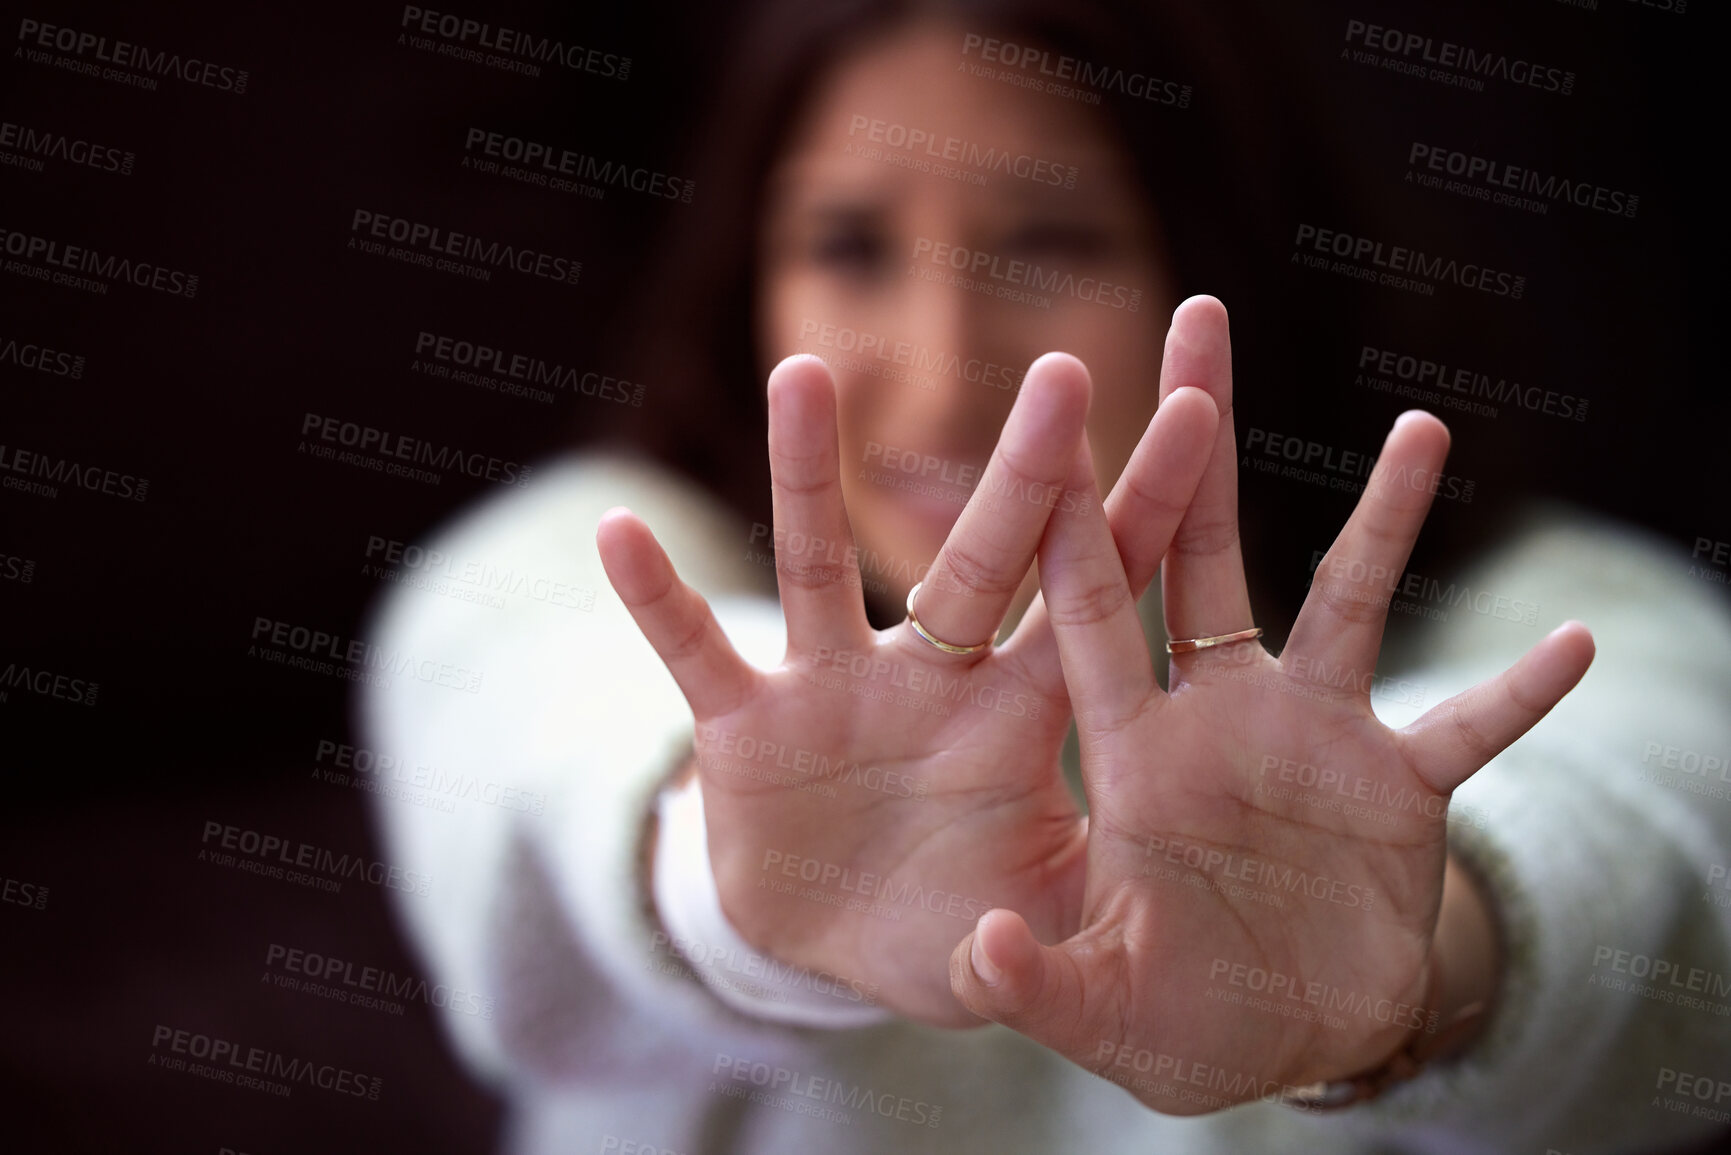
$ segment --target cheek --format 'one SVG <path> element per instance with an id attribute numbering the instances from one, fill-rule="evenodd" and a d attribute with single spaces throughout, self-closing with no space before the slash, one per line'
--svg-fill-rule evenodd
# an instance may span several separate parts
<path id="1" fill-rule="evenodd" d="M 817 272 L 789 272 L 772 277 L 760 295 L 759 331 L 765 372 L 782 358 L 797 353 L 815 354 L 829 363 L 840 384 L 842 377 L 852 369 L 871 365 L 879 345 L 896 337 L 893 314 L 886 314 L 881 294 L 862 293 Z"/>

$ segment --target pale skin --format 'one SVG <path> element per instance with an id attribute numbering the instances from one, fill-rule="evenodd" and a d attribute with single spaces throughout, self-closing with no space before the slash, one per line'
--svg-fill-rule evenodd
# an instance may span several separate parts
<path id="1" fill-rule="evenodd" d="M 904 275 L 912 240 L 931 236 L 982 249 L 1026 233 L 1053 211 L 1097 239 L 1046 259 L 1148 287 L 1149 302 L 1166 300 L 1156 229 L 1119 172 L 1100 159 L 1090 200 L 1027 204 L 1028 190 L 972 189 L 844 153 L 860 114 L 978 140 L 1004 136 L 1028 153 L 1103 159 L 1111 145 L 1081 109 L 1010 88 L 986 93 L 954 72 L 950 30 L 916 25 L 838 65 L 789 148 L 767 246 L 760 323 L 766 348 L 786 349 L 813 318 L 835 318 L 925 344 L 1032 367 L 1016 393 L 951 382 L 917 391 L 803 356 L 784 359 L 768 377 L 769 447 L 777 532 L 863 546 L 874 560 L 908 558 L 923 568 L 918 615 L 935 637 L 972 645 L 1020 614 L 1011 636 L 978 654 L 949 655 L 903 624 L 872 631 L 851 554 L 777 552 L 788 652 L 771 671 L 743 663 L 640 520 L 620 509 L 603 518 L 597 540 L 612 584 L 692 705 L 712 860 L 725 913 L 748 941 L 783 960 L 878 984 L 882 1003 L 909 1018 L 950 1027 L 997 1020 L 1103 1074 L 1102 1046 L 1146 1048 L 1295 1085 L 1358 1073 L 1404 1045 L 1412 1030 L 1365 1014 L 1325 1027 L 1203 997 L 1218 965 L 1280 973 L 1439 1013 L 1494 995 L 1499 973 L 1494 915 L 1471 877 L 1451 863 L 1435 806 L 1352 820 L 1256 792 L 1267 758 L 1324 766 L 1419 802 L 1439 801 L 1546 712 L 1583 674 L 1593 649 L 1583 626 L 1563 625 L 1502 676 L 1439 705 L 1403 732 L 1380 726 L 1356 677 L 1346 691 L 1318 685 L 1317 670 L 1374 670 L 1387 595 L 1369 582 L 1318 581 L 1280 659 L 1251 643 L 1174 657 L 1170 694 L 1158 686 L 1132 601 L 1160 572 L 1169 636 L 1204 637 L 1251 624 L 1239 550 L 1229 333 L 1220 302 L 1194 297 L 1175 310 L 1162 355 L 1149 316 L 1064 300 L 1045 315 Z M 1408 413 L 1397 423 L 1370 485 L 1320 573 L 1352 574 L 1357 559 L 1400 571 L 1431 500 L 1421 472 L 1440 468 L 1449 437 L 1435 417 Z M 1282 906 L 1228 895 L 1220 875 L 1152 855 L 1153 841 L 1296 870 L 1376 895 L 1369 909 L 1287 894 Z M 965 507 L 947 518 L 858 477 L 870 444 L 901 446 L 984 470 Z M 919 796 L 841 781 L 831 797 L 745 774 L 716 734 L 809 751 L 925 785 Z M 854 197 L 845 228 L 866 228 L 892 255 L 886 268 L 835 267 L 797 239 L 827 226 L 838 193 Z M 790 862 L 837 869 L 818 891 L 876 907 L 865 912 L 773 889 Z M 1075 714 L 1092 822 L 1079 813 L 1062 781 L 1059 747 Z M 1132 1089 L 1150 1108 L 1185 1113 L 1207 1108 Z M 911 580 L 882 572 L 897 602 Z M 916 885 L 936 903 L 899 900 Z M 1076 354 L 1035 355 L 1059 342 Z"/>

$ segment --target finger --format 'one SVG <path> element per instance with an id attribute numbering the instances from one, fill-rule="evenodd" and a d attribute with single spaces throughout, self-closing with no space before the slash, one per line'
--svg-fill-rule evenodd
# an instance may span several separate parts
<path id="1" fill-rule="evenodd" d="M 1081 439 L 1091 387 L 1085 366 L 1069 354 L 1048 353 L 1032 364 L 979 484 L 947 538 L 920 589 L 916 611 L 922 625 L 937 637 L 961 646 L 991 639 L 997 632 L 1015 594 L 1028 572 L 1052 508 L 1074 497 L 1062 489 L 1075 446 Z M 909 629 L 905 635 L 928 656 L 931 649 Z"/>
<path id="2" fill-rule="evenodd" d="M 788 629 L 788 653 L 809 653 L 821 647 L 839 650 L 861 649 L 870 640 L 870 626 L 865 613 L 858 562 L 841 490 L 835 390 L 827 367 L 815 355 L 784 358 L 770 374 L 768 386 L 769 444 L 778 587 Z"/>
<path id="3" fill-rule="evenodd" d="M 1219 635 L 1248 628 L 1253 624 L 1240 547 L 1237 507 L 1237 458 L 1233 412 L 1230 336 L 1225 307 L 1213 297 L 1199 296 L 1184 301 L 1175 312 L 1167 337 L 1161 375 L 1161 397 L 1188 385 L 1204 390 L 1213 400 L 1219 415 L 1210 457 L 1198 487 L 1173 539 L 1162 570 L 1164 620 L 1170 638 L 1190 638 Z M 1184 663 L 1208 659 L 1194 655 L 1181 657 L 1174 665 L 1180 672 Z"/>
<path id="4" fill-rule="evenodd" d="M 677 577 L 671 562 L 646 525 L 630 511 L 620 507 L 604 513 L 597 531 L 597 542 L 606 574 L 642 633 L 667 667 L 699 722 L 735 709 L 751 695 L 757 683 L 759 673 L 739 656 L 715 619 L 706 600 Z"/>
<path id="5" fill-rule="evenodd" d="M 1323 671 L 1334 685 L 1333 670 L 1350 671 L 1356 684 L 1368 685 L 1377 660 L 1391 599 L 1432 502 L 1432 487 L 1450 448 L 1447 427 L 1433 415 L 1416 410 L 1403 413 L 1395 422 L 1369 480 L 1350 518 L 1318 567 L 1281 659 L 1289 671 L 1302 678 L 1307 668 Z"/>
<path id="6" fill-rule="evenodd" d="M 1106 519 L 1133 598 L 1139 600 L 1153 579 L 1192 498 L 1209 460 L 1219 416 L 1210 397 L 1200 389 L 1182 387 L 1166 395 L 1105 503 Z M 1043 596 L 1035 600 L 1004 651 L 1018 655 L 1037 691 L 1051 698 L 1065 693 L 1059 652 Z"/>
<path id="7" fill-rule="evenodd" d="M 1588 629 L 1578 621 L 1568 621 L 1553 631 L 1504 672 L 1442 702 L 1400 732 L 1402 741 L 1426 781 L 1439 792 L 1449 793 L 1543 718 L 1581 679 L 1593 659 L 1596 647 Z"/>
<path id="8" fill-rule="evenodd" d="M 1061 951 L 1040 945 L 1020 915 L 1006 909 L 994 909 L 981 916 L 974 930 L 951 952 L 950 971 L 952 992 L 967 1009 L 978 1016 L 1028 1033 L 1038 1041 L 1044 1041 L 1030 1029 L 1067 1001 L 1066 964 Z"/>
<path id="9" fill-rule="evenodd" d="M 1086 499 L 1054 512 L 1040 545 L 1039 561 L 1041 589 L 1046 613 L 1055 637 L 1071 705 L 1087 749 L 1088 735 L 1110 732 L 1144 711 L 1151 695 L 1163 696 L 1155 680 L 1142 627 L 1117 546 L 1096 496 L 1091 455 L 1085 440 L 1077 445 L 1067 485 Z"/>

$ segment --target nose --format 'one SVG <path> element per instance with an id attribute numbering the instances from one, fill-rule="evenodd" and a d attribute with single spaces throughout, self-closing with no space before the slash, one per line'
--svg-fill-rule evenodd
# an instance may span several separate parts
<path id="1" fill-rule="evenodd" d="M 1015 318 L 1003 315 L 1015 307 L 953 282 L 964 275 L 943 265 L 916 262 L 894 317 L 897 337 L 913 346 L 914 364 L 932 367 L 921 374 L 933 387 L 902 391 L 906 427 L 915 432 L 922 449 L 984 466 L 1016 397 L 1008 374 L 1025 372 L 1026 365 L 1016 363 Z"/>

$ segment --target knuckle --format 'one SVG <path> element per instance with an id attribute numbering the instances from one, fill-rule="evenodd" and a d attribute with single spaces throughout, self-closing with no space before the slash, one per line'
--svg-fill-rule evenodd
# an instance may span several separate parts
<path id="1" fill-rule="evenodd" d="M 805 455 L 794 455 L 774 450 L 770 455 L 772 480 L 775 487 L 787 496 L 804 497 L 824 495 L 840 489 L 839 467 L 833 456 L 826 451 Z"/>
<path id="2" fill-rule="evenodd" d="M 695 616 L 695 620 L 685 623 L 668 643 L 662 652 L 668 661 L 677 661 L 691 657 L 701 652 L 707 643 L 713 619 L 704 606 Z"/>
<path id="3" fill-rule="evenodd" d="M 1238 522 L 1235 512 L 1223 515 L 1203 516 L 1186 516 L 1172 542 L 1171 552 L 1193 558 L 1200 558 L 1216 556 L 1237 550 L 1240 542 Z"/>
<path id="4" fill-rule="evenodd" d="M 1070 591 L 1060 598 L 1048 598 L 1048 614 L 1054 626 L 1092 626 L 1112 618 L 1133 602 L 1129 590 L 1123 582 L 1097 581 L 1077 591 Z"/>
<path id="5" fill-rule="evenodd" d="M 1382 620 L 1389 606 L 1389 600 L 1378 593 L 1373 587 L 1358 583 L 1341 582 L 1323 584 L 1313 587 L 1319 605 L 1332 617 L 1349 624 L 1369 624 Z"/>
<path id="6" fill-rule="evenodd" d="M 1186 508 L 1185 504 L 1174 499 L 1158 489 L 1149 488 L 1138 479 L 1132 478 L 1127 481 L 1128 492 L 1142 517 L 1152 519 L 1168 519 L 1174 517 L 1181 517 Z"/>
<path id="7" fill-rule="evenodd" d="M 1044 475 L 1028 466 L 1020 457 L 1021 449 L 1000 445 L 996 455 L 997 471 L 1009 475 L 1001 480 L 1006 492 L 1019 493 L 1029 492 L 1032 487 L 1047 488 L 1059 485 L 1063 482 L 1062 476 L 1052 476 L 1049 472 Z M 1000 479 L 993 477 L 993 483 L 998 484 Z"/>
<path id="8" fill-rule="evenodd" d="M 1450 706 L 1448 715 L 1452 729 L 1461 746 L 1482 764 L 1489 761 L 1501 747 L 1457 703 Z"/>
<path id="9" fill-rule="evenodd" d="M 1002 557 L 989 556 L 970 541 L 948 541 L 944 546 L 934 570 L 942 568 L 954 579 L 955 585 L 989 595 L 1013 593 L 1021 583 L 1022 575 L 1009 573 Z"/>
<path id="10" fill-rule="evenodd" d="M 853 566 L 835 562 L 804 561 L 797 558 L 777 558 L 776 567 L 779 583 L 784 589 L 819 590 L 836 586 L 846 586 L 857 583 L 857 573 Z"/>

